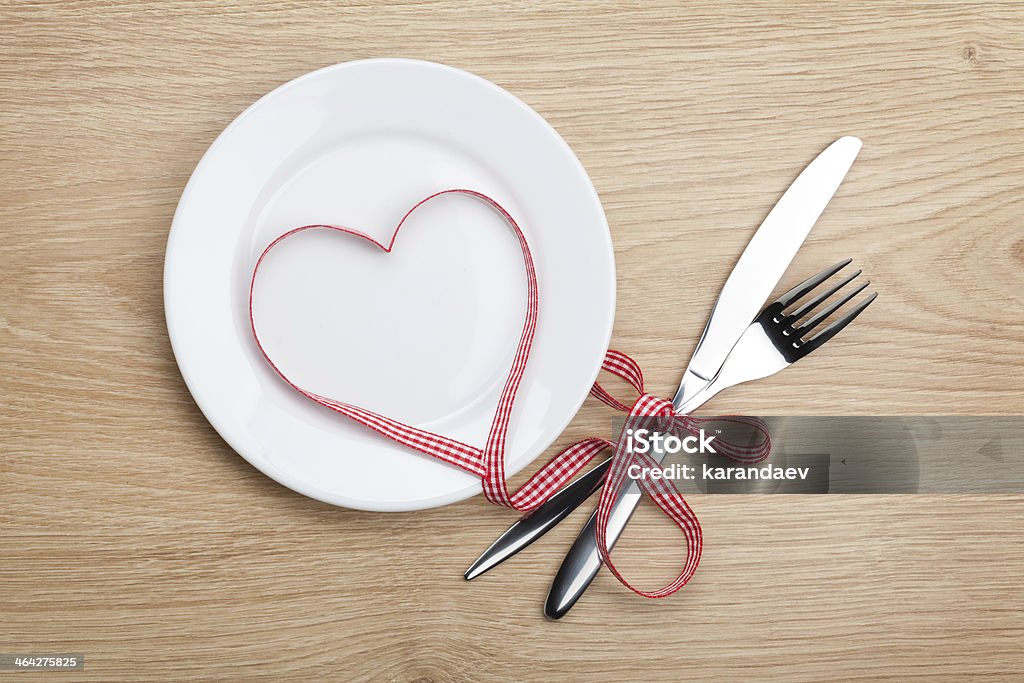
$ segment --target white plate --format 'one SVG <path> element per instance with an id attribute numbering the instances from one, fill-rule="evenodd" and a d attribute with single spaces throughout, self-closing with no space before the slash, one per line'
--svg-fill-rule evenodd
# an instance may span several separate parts
<path id="1" fill-rule="evenodd" d="M 259 355 L 248 326 L 247 291 L 254 260 L 274 236 L 303 223 L 332 223 L 357 228 L 386 243 L 400 218 L 415 202 L 440 189 L 459 187 L 483 191 L 504 205 L 521 222 L 539 271 L 540 313 L 536 339 L 512 419 L 506 465 L 510 476 L 544 452 L 576 413 L 596 376 L 610 337 L 614 311 L 614 263 L 609 231 L 599 199 L 580 162 L 556 132 L 529 106 L 490 82 L 460 70 L 428 62 L 386 59 L 346 63 L 312 72 L 272 91 L 239 116 L 215 141 L 195 169 L 177 208 L 167 247 L 164 288 L 167 323 L 177 363 L 197 404 L 222 437 L 256 468 L 297 492 L 340 506 L 383 511 L 422 509 L 462 500 L 482 490 L 476 477 L 393 443 L 303 398 L 282 382 Z M 497 214 L 465 196 L 451 194 L 421 208 L 404 227 L 390 256 L 361 240 L 329 231 L 309 231 L 283 242 L 266 260 L 256 287 L 256 320 L 269 354 L 288 375 L 304 388 L 481 446 L 521 330 L 525 301 L 525 275 L 517 242 Z"/>

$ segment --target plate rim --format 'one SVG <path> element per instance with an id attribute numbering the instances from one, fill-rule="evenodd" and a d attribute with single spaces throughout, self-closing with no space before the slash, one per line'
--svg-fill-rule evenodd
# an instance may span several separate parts
<path id="1" fill-rule="evenodd" d="M 310 71 L 277 86 L 246 107 L 211 142 L 193 169 L 177 203 L 166 243 L 162 282 L 165 323 L 177 367 L 194 402 L 206 420 L 231 449 L 253 467 L 277 483 L 302 495 L 328 504 L 345 508 L 376 512 L 401 512 L 437 508 L 471 498 L 483 491 L 480 481 L 451 492 L 402 501 L 386 501 L 359 499 L 323 489 L 280 470 L 267 460 L 249 455 L 235 443 L 231 430 L 222 424 L 215 408 L 197 387 L 196 380 L 183 359 L 182 342 L 177 339 L 182 330 L 175 330 L 170 282 L 177 241 L 174 235 L 181 234 L 182 208 L 188 202 L 199 176 L 222 141 L 227 136 L 265 102 L 311 79 L 335 72 L 370 65 L 390 64 L 411 65 L 453 72 L 497 93 L 523 112 L 538 121 L 560 147 L 583 180 L 585 188 L 596 207 L 602 228 L 599 232 L 609 268 L 609 298 L 602 347 L 608 350 L 614 326 L 617 295 L 617 277 L 614 248 L 605 210 L 593 182 L 579 158 L 554 127 L 532 107 L 517 96 L 493 82 L 471 72 L 442 63 L 426 60 L 390 57 L 362 59 L 332 64 Z M 562 434 L 578 413 L 601 370 L 604 353 L 595 363 L 589 382 L 581 389 L 572 409 L 538 452 L 518 466 L 507 468 L 506 476 L 510 478 L 540 458 Z"/>

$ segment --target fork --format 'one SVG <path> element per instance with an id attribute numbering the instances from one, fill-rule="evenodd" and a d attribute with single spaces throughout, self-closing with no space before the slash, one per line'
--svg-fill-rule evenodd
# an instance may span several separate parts
<path id="1" fill-rule="evenodd" d="M 838 293 L 863 272 L 859 269 L 847 275 L 814 298 L 787 312 L 791 308 L 823 283 L 851 263 L 853 259 L 846 259 L 807 279 L 785 293 L 763 310 L 739 339 L 719 373 L 705 388 L 684 404 L 677 404 L 677 412 L 681 414 L 689 413 L 721 391 L 734 385 L 772 375 L 813 352 L 839 333 L 874 301 L 878 293 L 870 294 L 842 316 L 813 337 L 809 335 L 840 308 L 852 300 L 871 283 L 867 280 L 832 301 L 815 313 L 816 309 Z"/>
<path id="2" fill-rule="evenodd" d="M 862 273 L 859 269 L 843 278 L 809 301 L 799 303 L 810 293 L 851 263 L 853 259 L 846 259 L 801 282 L 764 309 L 742 335 L 719 373 L 707 387 L 684 404 L 677 403 L 679 414 L 689 413 L 721 391 L 736 384 L 769 376 L 813 352 L 841 331 L 873 302 L 877 294 L 870 294 L 843 315 L 813 337 L 808 336 L 839 309 L 867 287 L 869 280 L 836 298 L 815 313 L 820 306 L 833 297 Z M 608 459 L 566 487 L 545 504 L 513 525 L 487 549 L 465 573 L 465 579 L 471 580 L 496 566 L 540 538 L 601 487 L 601 481 L 612 460 Z M 567 556 L 552 586 L 545 609 L 547 616 L 558 619 L 568 611 L 593 579 L 601 565 L 594 532 L 596 521 L 596 513 L 588 521 Z M 607 534 L 610 550 L 626 525 L 640 498 L 639 488 L 632 482 L 614 507 Z"/>
<path id="3" fill-rule="evenodd" d="M 726 388 L 775 374 L 819 348 L 845 328 L 875 300 L 877 293 L 871 293 L 822 330 L 811 336 L 816 329 L 866 288 L 871 283 L 867 280 L 836 297 L 848 285 L 863 272 L 859 269 L 842 278 L 812 299 L 804 302 L 804 298 L 851 263 L 853 259 L 846 259 L 807 279 L 785 293 L 763 310 L 740 337 L 717 376 L 703 389 L 682 405 L 677 403 L 677 414 L 689 413 Z M 552 585 L 545 606 L 545 614 L 552 619 L 561 618 L 578 600 L 596 575 L 602 563 L 596 541 L 596 512 L 588 521 L 567 554 Z M 609 552 L 626 526 L 642 495 L 636 483 L 631 481 L 613 507 L 607 531 Z M 546 510 L 547 514 L 567 515 L 564 511 Z M 659 463 L 664 454 L 655 458 Z"/>

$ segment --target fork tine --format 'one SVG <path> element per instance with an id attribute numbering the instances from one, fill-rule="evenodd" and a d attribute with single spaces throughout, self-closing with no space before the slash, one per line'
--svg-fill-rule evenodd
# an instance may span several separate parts
<path id="1" fill-rule="evenodd" d="M 797 321 L 829 298 L 862 273 L 861 268 L 851 274 L 845 277 L 839 282 L 814 299 L 804 304 L 787 316 Z"/>
<path id="2" fill-rule="evenodd" d="M 866 281 L 851 291 L 830 304 L 812 317 L 805 324 L 795 327 L 795 331 L 801 336 L 812 330 L 816 327 L 830 315 L 866 288 L 870 283 L 870 281 Z"/>
<path id="3" fill-rule="evenodd" d="M 852 259 L 847 259 L 828 268 L 797 285 L 779 297 L 774 303 L 784 308 L 788 306 L 805 295 L 824 281 L 852 262 Z"/>
<path id="4" fill-rule="evenodd" d="M 872 293 L 841 318 L 831 324 L 813 338 L 798 346 L 798 351 L 806 355 L 810 353 L 825 343 L 837 334 L 865 310 L 877 297 L 877 293 Z"/>

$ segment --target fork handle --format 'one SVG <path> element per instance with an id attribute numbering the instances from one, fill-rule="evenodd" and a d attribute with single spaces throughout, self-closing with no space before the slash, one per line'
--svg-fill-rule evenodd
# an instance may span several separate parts
<path id="1" fill-rule="evenodd" d="M 587 589 L 598 573 L 603 563 L 596 540 L 597 512 L 595 511 L 589 518 L 566 555 L 552 584 L 544 606 L 544 615 L 551 619 L 559 619 L 571 609 Z M 609 551 L 614 546 L 636 508 L 641 498 L 639 486 L 634 482 L 630 482 L 618 500 L 610 518 L 606 535 Z"/>
<path id="2" fill-rule="evenodd" d="M 584 593 L 597 575 L 603 563 L 598 549 L 596 532 L 597 516 L 596 510 L 588 520 L 565 557 L 552 584 L 544 608 L 545 615 L 552 619 L 559 619 L 569 611 Z M 623 485 L 621 493 L 613 505 L 606 531 L 606 538 L 609 551 L 613 548 L 640 502 L 642 495 L 639 485 L 634 481 L 629 481 Z M 721 374 L 692 394 L 685 402 L 676 404 L 677 415 L 689 414 L 722 390 L 743 380 L 728 373 Z M 665 453 L 655 454 L 655 460 L 660 463 L 665 457 Z"/>

